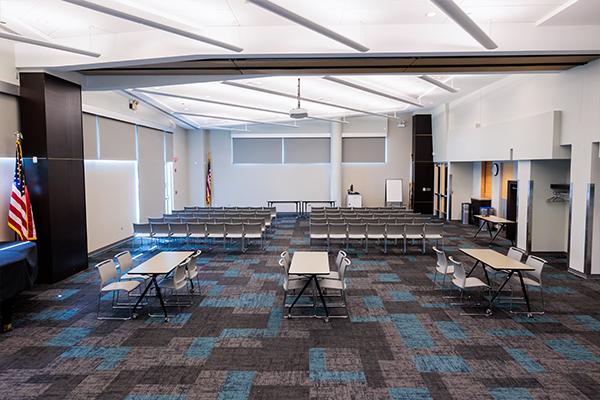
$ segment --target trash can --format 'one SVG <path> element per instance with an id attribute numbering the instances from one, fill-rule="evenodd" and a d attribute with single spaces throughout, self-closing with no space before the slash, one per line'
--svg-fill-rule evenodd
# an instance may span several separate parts
<path id="1" fill-rule="evenodd" d="M 461 214 L 461 223 L 465 225 L 468 225 L 470 220 L 470 212 L 471 204 L 469 203 L 462 203 L 461 206 L 462 211 Z"/>

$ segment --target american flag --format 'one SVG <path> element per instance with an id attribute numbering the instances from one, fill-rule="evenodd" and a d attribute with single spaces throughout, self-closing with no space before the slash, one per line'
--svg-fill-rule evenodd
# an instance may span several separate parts
<path id="1" fill-rule="evenodd" d="M 211 158 L 209 154 L 208 158 L 207 167 L 206 179 L 205 200 L 205 206 L 209 206 L 208 207 L 212 206 L 212 179 Z"/>
<path id="2" fill-rule="evenodd" d="M 21 240 L 36 240 L 36 232 L 29 195 L 25 179 L 25 174 L 23 169 L 22 150 L 21 143 L 22 135 L 17 132 L 16 147 L 16 162 L 8 215 L 8 224 L 11 229 L 14 230 Z"/>

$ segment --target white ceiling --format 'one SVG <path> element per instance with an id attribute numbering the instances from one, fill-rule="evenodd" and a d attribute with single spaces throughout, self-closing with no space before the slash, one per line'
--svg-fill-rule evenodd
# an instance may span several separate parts
<path id="1" fill-rule="evenodd" d="M 244 48 L 239 54 L 208 44 L 93 11 L 59 0 L 0 0 L 0 25 L 20 34 L 100 53 L 101 57 L 95 58 L 24 44 L 15 44 L 16 66 L 23 69 L 60 68 L 64 71 L 75 71 L 83 67 L 92 68 L 96 65 L 137 65 L 170 58 L 189 59 L 216 56 L 323 54 L 358 55 L 352 49 L 243 0 L 96 0 L 89 1 Z M 370 48 L 365 56 L 386 52 L 392 54 L 424 53 L 433 54 L 488 52 L 429 0 L 271 0 L 277 4 Z M 497 43 L 499 52 L 599 51 L 600 47 L 600 0 L 456 0 L 457 4 Z M 483 87 L 506 75 L 471 74 L 435 77 L 459 89 L 459 93 L 449 93 L 411 75 L 379 75 L 339 76 L 346 80 L 390 95 L 417 99 L 426 109 Z M 309 98 L 372 112 L 414 112 L 417 107 L 324 80 L 319 76 L 302 77 L 302 94 Z M 147 89 L 286 112 L 295 106 L 295 100 L 212 82 L 150 88 L 151 82 L 144 85 Z M 284 115 L 153 95 L 148 96 L 170 110 L 263 121 L 290 121 Z M 295 95 L 297 78 L 290 75 L 240 80 L 236 82 Z M 303 106 L 314 116 L 333 118 L 356 115 L 354 111 L 304 101 Z M 239 125 L 239 122 L 196 117 L 187 117 L 199 126 Z M 122 77 L 123 87 L 130 88 Z"/>
<path id="2" fill-rule="evenodd" d="M 297 106 L 295 99 L 228 85 L 221 82 L 207 82 L 172 86 L 143 88 L 141 93 L 171 112 L 189 113 L 269 122 L 292 123 L 291 119 L 286 115 L 211 103 L 215 101 L 271 110 L 286 113 Z M 422 80 L 416 75 L 387 75 L 335 76 L 394 96 L 411 97 L 423 104 L 424 110 L 471 92 L 505 77 L 499 74 L 477 74 L 473 75 L 433 76 L 438 80 L 458 89 L 459 93 L 451 93 Z M 301 81 L 301 96 L 339 106 L 386 114 L 392 116 L 396 113 L 409 113 L 421 110 L 421 108 L 328 81 L 319 76 L 302 76 Z M 262 78 L 237 80 L 234 82 L 262 89 L 272 90 L 292 95 L 296 94 L 298 76 L 278 76 Z M 361 114 L 347 109 L 319 104 L 309 101 L 301 101 L 301 106 L 308 110 L 310 117 L 337 119 Z M 247 125 L 232 120 L 187 116 L 200 128 Z M 207 100 L 208 102 L 165 96 L 169 94 L 173 95 Z M 250 125 L 247 130 L 252 131 Z"/>

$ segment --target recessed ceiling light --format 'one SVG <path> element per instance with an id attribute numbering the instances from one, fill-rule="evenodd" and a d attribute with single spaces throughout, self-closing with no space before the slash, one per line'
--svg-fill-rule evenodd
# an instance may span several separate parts
<path id="1" fill-rule="evenodd" d="M 436 12 L 432 11 L 429 12 L 425 15 L 428 17 L 434 17 L 438 14 Z"/>

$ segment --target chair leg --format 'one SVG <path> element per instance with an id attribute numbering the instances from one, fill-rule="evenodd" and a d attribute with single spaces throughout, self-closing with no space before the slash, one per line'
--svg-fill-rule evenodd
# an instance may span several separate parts
<path id="1" fill-rule="evenodd" d="M 384 253 L 387 254 L 387 238 L 388 237 L 384 238 Z"/>
<path id="2" fill-rule="evenodd" d="M 437 267 L 434 271 L 433 286 L 434 290 L 436 286 L 437 271 Z"/>

